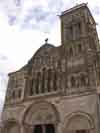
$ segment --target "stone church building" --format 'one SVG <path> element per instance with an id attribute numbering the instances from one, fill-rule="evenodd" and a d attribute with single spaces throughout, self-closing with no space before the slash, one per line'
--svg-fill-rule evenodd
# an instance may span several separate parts
<path id="1" fill-rule="evenodd" d="M 2 113 L 2 124 L 1 133 L 100 133 L 100 71 L 100 54 L 99 41 L 96 29 L 96 23 L 87 5 L 88 4 L 83 3 L 61 13 L 60 17 L 61 23 L 61 45 L 57 47 L 51 44 L 46 40 L 45 44 L 37 50 L 37 51 L 24 67 L 17 71 L 9 74 L 9 80 L 6 95 L 4 107 Z"/>

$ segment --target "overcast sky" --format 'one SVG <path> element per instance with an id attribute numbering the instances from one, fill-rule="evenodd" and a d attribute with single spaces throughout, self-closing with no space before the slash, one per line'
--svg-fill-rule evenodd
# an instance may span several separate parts
<path id="1" fill-rule="evenodd" d="M 42 45 L 43 45 L 45 38 L 49 38 L 49 43 L 51 43 L 55 45 L 60 45 L 60 21 L 58 15 L 63 11 L 78 4 L 85 2 L 86 4 L 88 1 L 88 6 L 90 9 L 97 23 L 97 28 L 99 36 L 100 36 L 100 0 L 0 0 L 0 110 L 4 101 L 5 91 L 7 87 L 7 74 L 12 71 L 18 70 L 21 67 L 27 63 L 27 62 L 32 56 L 37 49 Z"/>

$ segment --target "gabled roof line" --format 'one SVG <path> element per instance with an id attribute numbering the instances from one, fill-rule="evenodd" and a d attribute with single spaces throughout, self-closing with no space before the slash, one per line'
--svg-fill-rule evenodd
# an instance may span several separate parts
<path id="1" fill-rule="evenodd" d="M 79 4 L 67 10 L 62 12 L 60 16 L 64 15 L 65 14 L 73 11 L 82 7 L 87 7 L 87 3 L 81 3 L 83 4 Z"/>

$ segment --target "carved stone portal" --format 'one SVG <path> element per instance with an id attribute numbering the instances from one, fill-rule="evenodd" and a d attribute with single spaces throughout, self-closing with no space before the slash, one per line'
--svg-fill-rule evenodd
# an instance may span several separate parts
<path id="1" fill-rule="evenodd" d="M 47 102 L 38 102 L 40 103 L 35 104 L 37 103 L 31 105 L 28 110 L 29 111 L 26 111 L 24 120 L 23 121 L 25 124 L 30 125 L 44 124 L 49 123 L 53 123 L 51 124 L 55 123 L 54 124 L 58 122 L 59 120 L 59 116 L 57 111 L 55 107 L 53 107 L 55 106 Z"/>

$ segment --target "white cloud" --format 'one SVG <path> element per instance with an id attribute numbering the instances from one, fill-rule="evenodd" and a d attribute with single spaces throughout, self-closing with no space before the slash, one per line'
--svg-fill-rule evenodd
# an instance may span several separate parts
<path id="1" fill-rule="evenodd" d="M 49 41 L 56 43 L 55 34 L 54 36 L 53 29 L 55 27 L 52 27 L 51 32 L 49 34 L 41 31 L 38 29 L 20 29 L 19 23 L 15 24 L 11 26 L 7 21 L 7 16 L 4 16 L 4 15 L 1 11 L 0 16 L 0 36 L 3 36 L 1 37 L 0 38 L 0 73 L 0 98 L 1 104 L 3 102 L 4 98 L 5 91 L 7 87 L 7 73 L 11 71 L 17 70 L 18 69 L 26 63 L 27 63 L 28 59 L 32 58 L 31 57 L 38 48 L 44 43 L 44 39 L 48 37 L 49 39 Z M 57 28 L 56 24 L 55 25 Z M 58 22 L 57 23 L 58 25 Z M 57 33 L 56 34 L 57 36 Z"/>

